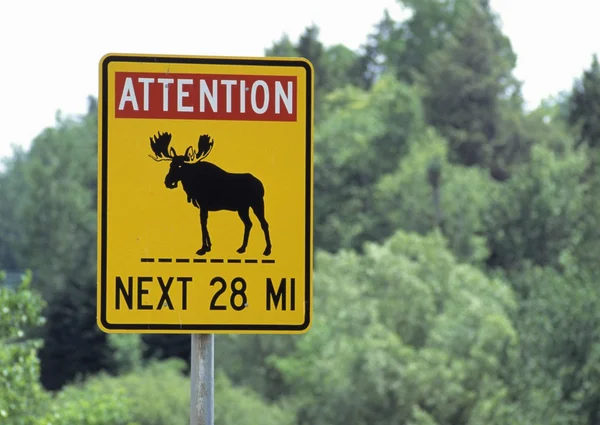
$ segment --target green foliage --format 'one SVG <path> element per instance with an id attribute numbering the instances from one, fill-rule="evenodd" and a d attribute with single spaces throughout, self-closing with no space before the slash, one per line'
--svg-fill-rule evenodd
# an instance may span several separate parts
<path id="1" fill-rule="evenodd" d="M 598 61 L 597 55 L 593 55 L 592 62 L 590 68 L 584 71 L 583 75 L 574 85 L 571 96 L 569 100 L 569 110 L 568 121 L 578 132 L 577 144 L 585 143 L 589 147 L 600 147 L 600 125 L 597 120 L 600 115 L 600 64 Z"/>
<path id="2" fill-rule="evenodd" d="M 452 148 L 452 159 L 466 165 L 490 165 L 492 158 L 492 146 L 497 137 L 498 130 L 500 126 L 500 100 L 510 81 L 508 77 L 515 63 L 507 62 L 499 50 L 497 29 L 490 21 L 489 13 L 482 8 L 472 7 L 457 23 L 455 33 L 444 42 L 444 47 L 427 58 L 424 79 L 426 90 L 424 98 L 429 123 L 437 128 L 443 136 L 447 138 Z"/>
<path id="3" fill-rule="evenodd" d="M 31 277 L 29 273 L 15 290 L 0 285 L 0 423 L 9 423 L 15 425 L 35 425 L 33 419 L 44 407 L 47 397 L 39 381 L 39 361 L 37 357 L 37 351 L 42 341 L 27 339 L 25 334 L 28 330 L 43 324 L 40 313 L 44 305 L 42 298 L 35 292 L 31 290 Z M 0 271 L 0 282 L 4 279 Z"/>
<path id="4" fill-rule="evenodd" d="M 380 222 L 383 217 L 374 214 L 373 188 L 383 175 L 396 167 L 400 158 L 407 150 L 411 139 L 423 129 L 423 119 L 417 92 L 388 76 L 379 80 L 369 92 L 349 87 L 329 94 L 325 107 L 327 118 L 319 127 L 315 139 L 316 150 L 315 157 L 315 243 L 322 248 L 333 251 L 343 247 L 360 247 L 365 240 L 380 240 L 389 234 L 389 229 L 382 227 Z"/>
<path id="5" fill-rule="evenodd" d="M 598 258 L 600 251 L 600 195 L 600 166 L 600 151 L 596 150 L 588 152 L 589 162 L 589 166 L 585 173 L 587 185 L 586 186 L 587 190 L 582 205 L 581 223 L 579 225 L 581 231 L 578 243 L 572 245 L 566 249 L 574 259 L 575 257 L 581 265 L 591 270 L 597 270 L 598 264 Z"/>
<path id="6" fill-rule="evenodd" d="M 227 377 L 233 385 L 250 388 L 270 402 L 278 399 L 284 395 L 293 392 L 293 385 L 287 385 L 281 372 L 273 363 L 272 359 L 278 357 L 285 357 L 290 355 L 295 351 L 297 339 L 294 335 L 218 335 L 215 340 L 215 358 L 219 359 L 219 367 L 227 373 Z"/>
<path id="7" fill-rule="evenodd" d="M 218 369 L 215 378 L 215 425 L 254 425 L 259 422 L 262 425 L 291 425 L 295 424 L 294 417 L 294 410 L 288 406 L 272 405 L 266 404 L 259 394 L 250 389 L 242 387 L 234 387 L 227 376 L 223 369 Z"/>
<path id="8" fill-rule="evenodd" d="M 519 330 L 522 347 L 521 358 L 527 359 L 513 376 L 515 396 L 527 418 L 543 423 L 556 424 L 568 423 L 581 424 L 595 424 L 599 416 L 598 367 L 598 342 L 596 330 L 600 327 L 600 289 L 597 284 L 600 277 L 598 270 L 585 269 L 573 258 L 566 256 L 562 259 L 563 273 L 551 267 L 528 266 L 515 278 L 521 287 L 527 287 L 529 296 L 521 302 Z"/>
<path id="9" fill-rule="evenodd" d="M 15 206 L 20 212 L 22 222 L 26 224 L 26 233 L 13 247 L 17 251 L 19 258 L 27 258 L 27 264 L 19 264 L 33 269 L 37 286 L 48 300 L 71 279 L 82 281 L 95 282 L 96 215 L 95 210 L 96 201 L 95 184 L 97 172 L 96 155 L 97 130 L 95 122 L 86 120 L 81 122 L 66 120 L 58 122 L 56 128 L 46 129 L 33 143 L 27 155 L 27 165 L 23 167 L 18 200 Z"/>
<path id="10" fill-rule="evenodd" d="M 486 212 L 484 220 L 492 257 L 489 264 L 509 269 L 518 268 L 523 262 L 528 260 L 540 265 L 557 265 L 561 253 L 572 246 L 576 246 L 583 236 L 586 210 L 584 206 L 588 185 L 583 178 L 586 168 L 587 158 L 583 151 L 570 151 L 561 156 L 542 146 L 536 146 L 532 151 L 531 162 L 521 167 L 507 183 L 494 187 L 490 194 L 493 200 Z"/>
<path id="11" fill-rule="evenodd" d="M 47 324 L 44 330 L 46 342 L 40 352 L 40 358 L 42 362 L 41 378 L 46 389 L 57 390 L 65 384 L 102 370 L 118 367 L 111 358 L 111 351 L 107 341 L 107 334 L 101 331 L 96 324 L 96 288 L 93 282 L 69 281 L 66 287 L 58 292 L 50 301 L 47 311 Z"/>
<path id="12" fill-rule="evenodd" d="M 143 355 L 144 359 L 166 359 L 176 357 L 181 359 L 187 362 L 189 367 L 189 356 L 191 349 L 191 340 L 189 335 L 161 334 L 146 334 L 142 336 L 142 344 L 144 348 Z"/>
<path id="13" fill-rule="evenodd" d="M 396 23 L 387 12 L 375 27 L 375 31 L 370 35 L 366 55 L 372 59 L 371 63 L 379 63 L 384 71 L 393 71 L 402 81 L 414 82 L 416 78 L 426 72 L 429 58 L 445 48 L 452 38 L 461 31 L 460 27 L 474 11 L 485 16 L 486 29 L 491 32 L 498 55 L 507 63 L 514 65 L 516 61 L 516 57 L 511 47 L 509 39 L 501 33 L 498 24 L 498 20 L 486 0 L 452 0 L 448 1 L 432 0 L 399 0 L 406 19 Z"/>
<path id="14" fill-rule="evenodd" d="M 467 168 L 450 163 L 448 143 L 430 130 L 412 144 L 408 153 L 401 160 L 396 170 L 384 176 L 377 185 L 375 193 L 378 215 L 386 218 L 388 228 L 405 230 L 425 234 L 439 227 L 448 239 L 453 252 L 461 259 L 479 261 L 487 257 L 486 240 L 479 235 L 484 229 L 481 216 L 493 199 L 488 195 L 495 184 L 482 169 L 476 168 Z M 436 165 L 439 175 L 436 188 L 428 178 L 432 164 Z"/>
<path id="15" fill-rule="evenodd" d="M 110 369 L 117 374 L 121 374 L 137 370 L 143 365 L 143 357 L 145 345 L 142 340 L 141 335 L 137 334 L 109 334 L 107 337 L 108 348 L 112 351 L 112 355 L 113 363 Z"/>
<path id="16" fill-rule="evenodd" d="M 122 416 L 113 416 L 120 420 L 112 424 L 126 424 L 131 421 L 138 425 L 176 425 L 189 423 L 189 409 L 190 389 L 189 380 L 181 373 L 185 365 L 183 361 L 174 359 L 161 362 L 151 362 L 146 367 L 115 377 L 102 373 L 88 379 L 82 384 L 76 386 L 72 391 L 79 391 L 84 398 L 94 394 L 100 397 L 107 396 L 119 400 L 121 404 L 115 408 Z"/>
<path id="17" fill-rule="evenodd" d="M 320 253 L 317 258 L 315 320 L 312 330 L 300 339 L 296 353 L 276 361 L 286 378 L 298 391 L 294 401 L 299 404 L 299 424 L 404 423 L 411 420 L 414 409 L 424 408 L 436 423 L 479 423 L 488 416 L 479 417 L 472 412 L 483 409 L 476 394 L 506 394 L 508 389 L 503 381 L 503 370 L 506 364 L 515 361 L 519 339 L 510 318 L 516 307 L 510 287 L 502 281 L 487 278 L 481 271 L 461 263 L 446 249 L 443 237 L 434 233 L 425 237 L 399 232 L 383 245 L 368 244 L 364 257 L 352 252 L 341 252 L 335 255 Z"/>
<path id="18" fill-rule="evenodd" d="M 26 186 L 24 179 L 25 170 L 27 166 L 26 153 L 21 149 L 15 149 L 12 158 L 5 161 L 5 172 L 0 174 L 0 268 L 6 270 L 16 270 L 26 263 L 25 256 L 26 252 L 17 252 L 16 248 L 20 243 L 25 234 L 24 227 L 27 223 L 23 219 L 23 204 L 22 199 Z"/>
<path id="19" fill-rule="evenodd" d="M 83 386 L 70 385 L 63 388 L 52 400 L 52 405 L 50 411 L 36 421 L 34 425 L 48 425 L 57 423 L 63 425 L 142 425 L 132 421 L 134 416 L 132 412 L 134 405 L 129 395 L 122 389 L 113 389 L 109 392 L 93 380 Z"/>
<path id="20" fill-rule="evenodd" d="M 269 48 L 265 50 L 265 56 L 288 57 L 305 57 L 313 63 L 314 73 L 315 99 L 314 103 L 315 113 L 315 122 L 320 122 L 324 116 L 324 111 L 322 106 L 324 98 L 329 92 L 352 85 L 364 88 L 368 83 L 366 79 L 366 69 L 367 63 L 355 52 L 342 45 L 327 47 L 323 45 L 319 38 L 320 29 L 314 24 L 305 28 L 296 44 L 292 42 L 286 34 Z"/>
<path id="21" fill-rule="evenodd" d="M 13 291 L 6 287 L 0 286 L 0 307 L 2 305 L 0 319 L 0 338 L 5 339 L 23 338 L 27 330 L 42 325 L 45 320 L 39 315 L 45 304 L 42 298 L 36 292 L 31 289 L 31 273 L 24 274 L 20 285 Z M 4 279 L 4 273 L 0 271 L 0 284 Z"/>
<path id="22" fill-rule="evenodd" d="M 49 423 L 95 425 L 181 425 L 189 423 L 190 399 L 190 381 L 183 373 L 186 366 L 182 360 L 172 359 L 158 362 L 153 361 L 145 366 L 118 376 L 112 376 L 101 373 L 82 382 L 65 386 L 52 401 L 52 410 L 34 425 L 45 425 Z M 258 417 L 262 424 L 284 425 L 293 423 L 293 410 L 286 410 L 282 406 L 266 404 L 259 394 L 248 388 L 234 386 L 222 370 L 218 368 L 215 381 L 215 423 L 222 425 L 232 425 L 255 424 Z"/>
<path id="23" fill-rule="evenodd" d="M 569 128 L 565 120 L 564 105 L 564 100 L 559 98 L 547 98 L 538 107 L 529 113 L 525 114 L 519 109 L 511 105 L 511 101 L 502 103 L 501 116 L 502 125 L 498 130 L 498 136 L 494 143 L 493 149 L 495 156 L 491 171 L 492 175 L 499 180 L 504 181 L 508 179 L 513 171 L 520 166 L 527 165 L 531 160 L 531 150 L 533 146 L 539 145 L 543 146 L 560 155 L 571 149 L 573 143 Z"/>
<path id="24" fill-rule="evenodd" d="M 12 425 L 49 425 L 57 422 L 63 425 L 136 425 L 129 421 L 129 406 L 127 397 L 119 392 L 102 392 L 89 383 L 84 391 L 76 386 L 68 387 L 55 395 L 45 392 L 40 381 L 40 364 L 37 353 L 42 341 L 28 339 L 26 333 L 45 323 L 40 313 L 45 304 L 40 295 L 31 289 L 31 277 L 28 273 L 17 288 L 0 287 L 0 376 L 0 415 L 1 423 L 8 423 Z"/>

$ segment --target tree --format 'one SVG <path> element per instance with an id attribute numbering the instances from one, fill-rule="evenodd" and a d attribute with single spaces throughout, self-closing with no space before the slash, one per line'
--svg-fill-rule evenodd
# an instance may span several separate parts
<path id="1" fill-rule="evenodd" d="M 397 167 L 401 158 L 407 151 L 413 139 L 422 132 L 424 127 L 422 111 L 417 92 L 412 88 L 399 82 L 392 75 L 386 75 L 377 82 L 369 92 L 353 87 L 337 90 L 328 95 L 323 107 L 327 118 L 319 125 L 315 137 L 315 243 L 323 249 L 334 251 L 344 247 L 360 248 L 366 240 L 380 240 L 389 235 L 390 229 L 385 226 L 385 217 L 377 213 L 374 197 L 374 188 L 380 178 Z"/>
<path id="2" fill-rule="evenodd" d="M 540 266 L 557 265 L 563 252 L 576 246 L 587 231 L 585 224 L 589 212 L 584 206 L 589 187 L 583 178 L 586 168 L 587 159 L 585 152 L 570 151 L 560 155 L 543 146 L 536 146 L 532 151 L 531 163 L 521 166 L 509 181 L 500 186 L 494 187 L 490 194 L 492 201 L 482 216 L 491 254 L 488 263 L 491 267 L 501 267 L 507 270 L 518 270 L 527 260 Z"/>
<path id="3" fill-rule="evenodd" d="M 582 77 L 577 80 L 573 86 L 569 103 L 568 122 L 577 131 L 577 145 L 586 144 L 587 146 L 595 148 L 600 147 L 600 125 L 598 121 L 598 116 L 600 116 L 600 66 L 597 55 L 594 53 L 590 68 L 584 71 Z"/>
<path id="4" fill-rule="evenodd" d="M 367 84 L 365 80 L 366 62 L 355 52 L 342 45 L 326 46 L 319 40 L 320 30 L 315 24 L 305 28 L 296 43 L 292 43 L 287 34 L 283 36 L 269 48 L 265 50 L 265 56 L 294 57 L 302 57 L 307 59 L 313 64 L 315 95 L 314 105 L 315 111 L 315 122 L 320 122 L 323 118 L 322 104 L 326 95 L 333 90 L 351 85 L 363 87 Z"/>
<path id="5" fill-rule="evenodd" d="M 294 385 L 284 381 L 283 375 L 273 362 L 273 358 L 290 356 L 296 349 L 297 335 L 234 335 L 219 335 L 215 342 L 215 357 L 220 359 L 219 364 L 220 369 L 226 374 L 228 382 L 232 385 L 252 390 L 268 402 L 274 402 L 293 392 Z"/>
<path id="6" fill-rule="evenodd" d="M 405 49 L 405 43 L 402 39 L 402 35 L 404 31 L 402 24 L 393 20 L 386 9 L 383 18 L 374 27 L 374 31 L 368 35 L 366 42 L 361 47 L 361 51 L 360 61 L 363 72 L 364 88 L 368 89 L 377 81 L 380 76 L 386 73 L 396 75 L 400 75 L 405 64 L 397 63 Z M 409 81 L 406 77 L 403 81 Z"/>
<path id="7" fill-rule="evenodd" d="M 487 277 L 479 269 L 458 262 L 448 250 L 444 239 L 437 232 L 424 236 L 399 231 L 382 244 L 369 244 L 363 256 L 347 250 L 334 255 L 321 252 L 317 255 L 316 291 L 314 324 L 310 332 L 300 338 L 297 351 L 290 356 L 275 360 L 288 382 L 294 385 L 293 397 L 288 401 L 297 406 L 297 424 L 331 425 L 353 423 L 425 423 L 434 424 L 467 423 L 506 424 L 511 416 L 509 391 L 504 370 L 517 360 L 518 338 L 511 317 L 516 307 L 514 296 L 506 282 Z"/>
<path id="8" fill-rule="evenodd" d="M 518 326 L 521 349 L 519 356 L 522 360 L 513 371 L 513 396 L 523 411 L 522 423 L 541 423 L 555 425 L 568 423 L 590 425 L 597 423 L 600 417 L 600 394 L 598 362 L 600 358 L 600 347 L 596 333 L 600 323 L 600 292 L 597 284 L 599 277 L 597 266 L 589 268 L 570 255 L 565 255 L 561 262 L 562 272 L 555 267 L 528 266 L 513 278 L 514 286 L 521 288 L 521 292 L 527 294 L 525 299 L 521 299 Z"/>
<path id="9" fill-rule="evenodd" d="M 40 365 L 37 355 L 37 351 L 43 342 L 38 339 L 28 339 L 27 334 L 31 329 L 43 325 L 41 314 L 44 302 L 40 295 L 31 289 L 31 274 L 27 274 L 15 290 L 1 285 L 4 277 L 0 271 L 0 369 L 2 376 L 0 383 L 0 418 L 3 423 L 10 423 L 16 425 L 36 425 L 35 418 L 44 411 L 45 405 L 48 401 L 48 397 L 39 382 L 39 369 Z"/>
<path id="10" fill-rule="evenodd" d="M 490 19 L 489 12 L 474 5 L 468 13 L 457 24 L 456 30 L 445 42 L 445 46 L 431 55 L 426 61 L 427 65 L 422 82 L 426 88 L 424 100 L 428 123 L 435 127 L 450 143 L 454 160 L 468 166 L 478 165 L 492 166 L 494 158 L 494 145 L 497 140 L 501 121 L 501 109 L 500 100 L 510 88 L 512 82 L 511 73 L 514 63 L 514 57 L 507 58 L 503 46 L 499 46 L 500 32 Z"/>
<path id="11" fill-rule="evenodd" d="M 106 334 L 99 329 L 96 324 L 96 286 L 88 282 L 76 281 L 67 281 L 65 287 L 52 300 L 47 311 L 47 323 L 44 336 L 45 340 L 44 346 L 40 351 L 40 358 L 42 363 L 41 374 L 41 381 L 48 390 L 57 390 L 67 384 L 104 370 L 111 370 L 112 366 L 119 368 L 111 362 L 111 353 Z"/>
<path id="12" fill-rule="evenodd" d="M 27 164 L 27 154 L 21 149 L 14 149 L 12 157 L 4 161 L 5 169 L 0 175 L 0 216 L 0 268 L 7 270 L 17 270 L 21 268 L 25 262 L 23 257 L 24 253 L 17 250 L 20 242 L 25 236 L 26 232 L 26 224 L 23 219 L 23 210 L 27 187 L 25 180 L 25 172 Z"/>
<path id="13" fill-rule="evenodd" d="M 64 287 L 68 279 L 85 280 L 95 285 L 96 243 L 96 191 L 97 169 L 97 121 L 93 115 L 81 118 L 63 120 L 59 117 L 55 128 L 48 128 L 33 141 L 31 149 L 18 167 L 11 168 L 5 176 L 15 188 L 11 191 L 16 196 L 14 207 L 18 214 L 16 222 L 6 224 L 20 230 L 19 239 L 10 244 L 20 262 L 16 265 L 21 269 L 30 268 L 36 277 L 34 283 L 47 301 L 51 301 L 54 294 Z"/>
<path id="14" fill-rule="evenodd" d="M 454 255 L 462 261 L 479 263 L 489 256 L 486 245 L 487 239 L 481 235 L 485 229 L 482 217 L 492 201 L 490 194 L 497 184 L 480 168 L 461 166 L 450 162 L 450 150 L 447 142 L 431 130 L 416 138 L 411 144 L 408 153 L 400 159 L 398 167 L 381 178 L 374 190 L 376 215 L 380 216 L 387 229 L 399 229 L 424 235 L 436 229 L 440 230 L 448 240 L 448 244 Z"/>

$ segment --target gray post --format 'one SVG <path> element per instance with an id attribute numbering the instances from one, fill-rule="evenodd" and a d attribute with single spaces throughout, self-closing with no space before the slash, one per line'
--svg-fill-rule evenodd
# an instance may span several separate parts
<path id="1" fill-rule="evenodd" d="M 191 385 L 190 414 L 190 425 L 214 425 L 214 334 L 191 334 L 191 367 L 190 371 Z"/>

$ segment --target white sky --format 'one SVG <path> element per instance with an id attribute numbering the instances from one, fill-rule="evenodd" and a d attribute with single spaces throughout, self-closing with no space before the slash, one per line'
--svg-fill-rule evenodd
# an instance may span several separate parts
<path id="1" fill-rule="evenodd" d="M 150 53 L 255 56 L 262 56 L 267 48 L 285 32 L 294 40 L 311 22 L 321 27 L 321 39 L 327 46 L 338 42 L 356 50 L 387 8 L 398 18 L 400 9 L 395 0 L 373 0 L 352 2 L 348 0 L 217 0 L 213 1 L 97 0 L 80 1 L 58 0 L 19 0 L 0 2 L 0 117 L 2 131 L 0 137 L 0 158 L 11 154 L 11 143 L 28 147 L 32 139 L 46 127 L 54 125 L 56 111 L 60 109 L 63 114 L 80 114 L 86 111 L 88 94 L 97 95 L 98 79 L 98 62 L 105 53 Z M 570 88 L 573 81 L 590 64 L 592 52 L 600 52 L 599 0 L 492 0 L 492 5 L 502 18 L 504 31 L 510 37 L 519 59 L 516 74 L 524 82 L 525 99 L 534 106 L 542 98 Z"/>

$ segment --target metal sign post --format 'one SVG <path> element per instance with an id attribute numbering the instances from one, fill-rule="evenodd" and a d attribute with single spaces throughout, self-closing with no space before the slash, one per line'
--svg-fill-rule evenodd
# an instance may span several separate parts
<path id="1" fill-rule="evenodd" d="M 191 382 L 190 417 L 190 425 L 214 425 L 214 334 L 191 334 L 191 368 L 190 372 Z"/>

